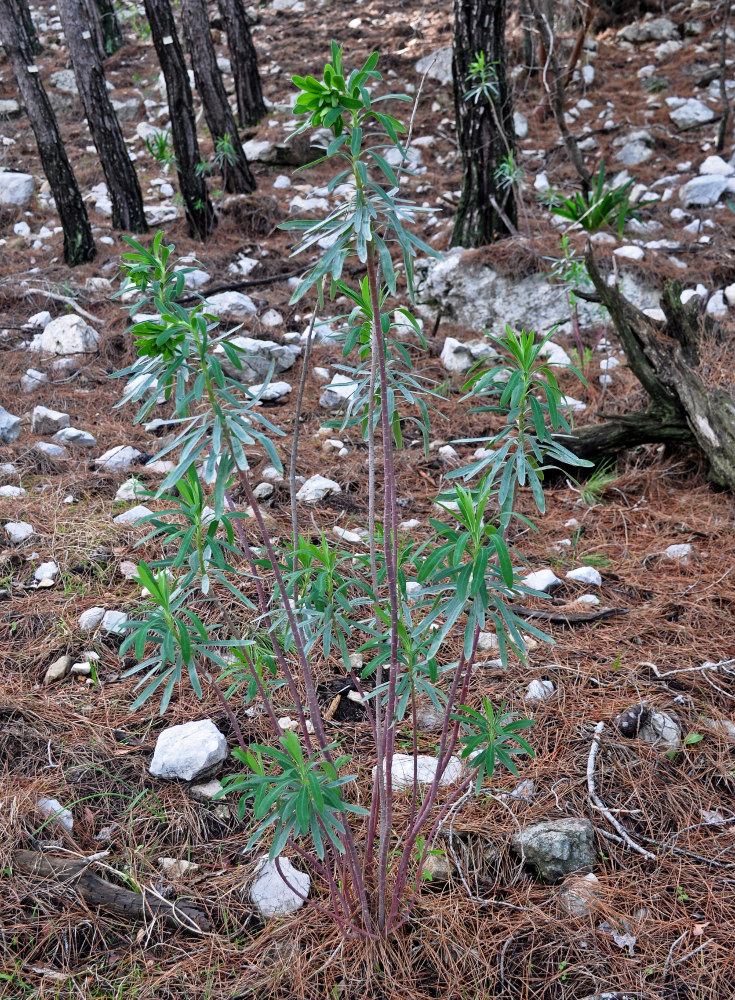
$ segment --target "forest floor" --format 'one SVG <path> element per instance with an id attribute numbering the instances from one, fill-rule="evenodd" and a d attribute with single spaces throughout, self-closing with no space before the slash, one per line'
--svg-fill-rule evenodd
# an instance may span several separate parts
<path id="1" fill-rule="evenodd" d="M 12 233 L 21 211 L 0 217 L 0 329 L 0 404 L 25 418 L 21 438 L 0 453 L 17 471 L 1 480 L 27 489 L 24 499 L 0 498 L 1 520 L 31 522 L 36 532 L 26 547 L 0 550 L 0 885 L 0 996 L 9 1000 L 208 998 L 473 998 L 557 1000 L 725 1000 L 735 994 L 735 744 L 724 723 L 735 723 L 733 675 L 701 667 L 735 658 L 735 520 L 731 495 L 710 487 L 700 455 L 644 446 L 621 458 L 598 490 L 585 492 L 562 477 L 548 487 L 547 512 L 512 538 L 531 570 L 549 566 L 561 579 L 575 565 L 594 565 L 601 573 L 600 602 L 620 615 L 575 625 L 548 623 L 555 646 L 540 646 L 523 662 L 477 669 L 470 694 L 527 714 L 524 692 L 533 678 L 553 681 L 555 695 L 533 707 L 532 758 L 519 758 L 520 778 L 534 781 L 535 799 L 509 807 L 487 799 L 468 802 L 454 825 L 458 836 L 496 848 L 496 864 L 475 874 L 472 898 L 461 880 L 422 886 L 412 919 L 389 944 L 345 943 L 320 914 L 306 906 L 294 916 L 261 924 L 247 896 L 256 856 L 241 857 L 248 834 L 233 800 L 224 810 L 192 801 L 185 786 L 152 778 L 148 770 L 157 735 L 165 726 L 210 717 L 233 744 L 230 725 L 211 686 L 200 701 L 183 685 L 162 719 L 153 701 L 131 712 L 134 679 L 124 679 L 116 640 L 83 635 L 78 616 L 93 605 L 134 612 L 140 590 L 119 569 L 123 561 L 158 555 L 153 546 L 136 546 L 143 532 L 113 524 L 120 477 L 95 470 L 91 458 L 115 445 L 130 444 L 150 456 L 157 442 L 133 421 L 132 407 L 114 409 L 121 385 L 108 377 L 133 359 L 121 303 L 84 289 L 87 277 L 119 278 L 123 243 L 102 218 L 92 217 L 114 244 L 100 244 L 95 262 L 70 272 L 63 264 L 59 235 L 37 250 Z M 451 41 L 450 4 L 337 0 L 295 14 L 259 7 L 255 34 L 267 98 L 285 103 L 292 73 L 319 75 L 333 37 L 345 43 L 347 61 L 355 64 L 377 48 L 391 89 L 419 86 L 416 60 Z M 656 68 L 667 81 L 664 93 L 647 93 L 637 71 L 654 60 L 650 47 L 623 47 L 613 31 L 598 36 L 594 84 L 570 87 L 570 103 L 586 95 L 598 110 L 610 106 L 615 128 L 593 125 L 600 147 L 587 162 L 614 161 L 616 135 L 639 127 L 653 132 L 656 156 L 630 172 L 645 185 L 708 153 L 714 127 L 677 133 L 661 96 L 696 96 L 693 80 L 716 60 L 711 4 L 699 4 L 704 30 Z M 240 253 L 260 260 L 249 281 L 293 274 L 301 262 L 289 259 L 291 237 L 275 227 L 288 216 L 290 198 L 326 183 L 327 171 L 256 166 L 257 194 L 221 205 L 216 233 L 205 246 L 188 239 L 183 218 L 164 227 L 178 254 L 194 253 L 217 288 L 233 283 L 227 267 Z M 13 871 L 12 852 L 52 836 L 78 857 L 109 850 L 103 864 L 154 892 L 184 896 L 211 914 L 213 931 L 195 936 L 154 923 L 136 924 L 86 906 L 72 890 Z M 577 919 L 564 912 L 558 885 L 544 884 L 512 858 L 507 844 L 520 823 L 584 815 L 596 826 L 598 857 L 595 911 Z M 533 197 L 533 176 L 543 170 L 559 190 L 576 187 L 553 121 L 533 121 L 539 82 L 520 76 L 515 103 L 531 124 L 519 158 L 528 180 L 521 239 L 487 253 L 508 274 L 559 254 L 559 231 Z M 708 243 L 686 234 L 668 211 L 677 199 L 642 209 L 680 249 L 620 263 L 654 286 L 671 277 L 712 290 L 735 282 L 735 215 L 724 205 L 706 211 Z M 355 430 L 339 435 L 350 450 L 345 458 L 324 454 L 317 433 L 327 414 L 317 405 L 322 381 L 308 375 L 298 472 L 337 479 L 343 489 L 308 512 L 315 532 L 367 526 L 366 449 Z M 18 382 L 32 361 L 21 327 L 36 310 L 66 311 L 47 291 L 71 296 L 95 317 L 101 352 L 74 374 L 26 398 Z M 451 88 L 426 80 L 413 134 L 436 139 L 422 149 L 425 171 L 405 186 L 433 206 L 437 222 L 417 231 L 438 250 L 447 250 L 461 172 L 453 137 Z M 434 499 L 445 484 L 446 464 L 410 440 L 396 459 L 402 515 L 421 520 L 415 539 L 429 538 Z M 433 437 L 447 441 L 487 434 L 487 421 L 462 405 L 462 380 L 448 376 L 436 353 L 412 352 L 416 370 L 442 387 Z M 26 412 L 39 402 L 63 412 L 98 439 L 97 451 L 57 462 L 39 454 Z M 643 700 L 678 719 L 687 745 L 670 754 L 618 734 L 610 724 L 620 712 Z M 130 30 L 127 46 L 108 62 L 118 98 L 134 93 L 159 100 L 154 49 Z M 326 723 L 358 764 L 361 795 L 370 796 L 371 749 L 367 722 L 354 710 Z M 85 192 L 104 179 L 80 116 L 71 110 L 59 117 L 70 157 Z M 31 130 L 23 118 L 0 122 L 6 166 L 41 175 Z M 287 330 L 305 329 L 304 302 L 291 306 L 287 278 L 247 289 L 261 314 L 277 308 Z M 627 847 L 588 797 L 587 770 L 595 725 L 607 724 L 595 773 L 597 793 L 649 857 Z M 43 676 L 53 659 L 98 651 L 98 684 L 76 676 L 46 687 Z M 595 344 L 613 331 L 585 329 L 587 387 L 566 385 L 595 414 L 601 400 Z M 640 404 L 643 392 L 624 369 L 607 392 L 605 410 L 622 412 Z M 35 807 L 40 795 L 56 798 L 74 810 L 73 833 L 47 828 Z M 288 485 L 280 483 L 268 508 L 284 534 L 291 530 Z M 160 856 L 191 859 L 199 870 L 179 880 L 161 874 Z M 53 588 L 28 587 L 38 563 L 54 559 L 61 569 Z M 265 723 L 232 703 L 247 741 L 266 738 Z M 245 137 L 280 138 L 286 114 L 273 112 Z M 138 143 L 138 167 L 145 196 L 161 169 Z M 583 591 L 567 580 L 543 606 L 566 610 Z M 295 393 L 267 414 L 289 436 Z M 62 45 L 39 56 L 44 76 L 69 64 Z M 311 362 L 326 367 L 341 361 L 337 349 L 319 346 Z M 9 67 L 0 60 L 0 99 L 15 96 Z M 441 325 L 434 337 L 469 339 L 479 332 Z M 342 669 L 336 657 L 316 667 L 324 684 Z M 666 559 L 666 548 L 690 542 L 689 560 Z M 419 751 L 434 751 L 437 733 L 423 732 Z M 498 772 L 496 789 L 512 790 L 517 780 Z M 254 317 L 248 325 L 253 336 L 273 336 Z M 277 174 L 291 175 L 292 187 L 274 189 Z M 154 488 L 160 480 L 139 468 L 135 473 Z M 42 207 L 33 210 L 32 228 L 45 221 Z M 677 22 L 696 16 L 679 4 Z M 298 382 L 300 362 L 284 377 Z"/>

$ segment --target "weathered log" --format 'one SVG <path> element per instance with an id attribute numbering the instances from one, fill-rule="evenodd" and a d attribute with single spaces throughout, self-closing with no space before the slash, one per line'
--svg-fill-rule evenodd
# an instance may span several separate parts
<path id="1" fill-rule="evenodd" d="M 701 358 L 701 330 L 703 326 L 714 338 L 719 334 L 715 323 L 707 319 L 702 325 L 695 306 L 682 305 L 679 283 L 668 283 L 663 290 L 661 306 L 666 316 L 665 324 L 649 318 L 625 298 L 615 285 L 609 285 L 600 271 L 588 244 L 586 266 L 595 288 L 594 298 L 608 310 L 630 367 L 650 397 L 648 408 L 631 413 L 612 417 L 602 424 L 582 427 L 559 437 L 562 443 L 580 457 L 598 461 L 631 447 L 646 443 L 660 443 L 697 446 L 708 459 L 710 480 L 726 488 L 735 490 L 735 398 L 720 386 L 708 386 L 699 370 Z"/>
<path id="2" fill-rule="evenodd" d="M 211 926 L 206 913 L 189 902 L 181 901 L 168 901 L 150 894 L 139 893 L 117 886 L 93 874 L 85 860 L 65 857 L 52 857 L 33 851 L 14 851 L 13 856 L 13 867 L 26 874 L 44 879 L 47 885 L 74 889 L 90 906 L 106 909 L 119 916 L 129 919 L 151 919 L 159 916 L 170 926 L 193 930 L 197 928 L 203 932 L 209 931 Z"/>

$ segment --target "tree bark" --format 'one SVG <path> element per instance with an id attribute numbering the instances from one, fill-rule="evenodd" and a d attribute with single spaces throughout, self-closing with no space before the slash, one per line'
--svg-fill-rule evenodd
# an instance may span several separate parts
<path id="1" fill-rule="evenodd" d="M 196 930 L 209 931 L 211 926 L 206 914 L 199 908 L 187 902 L 170 902 L 154 895 L 135 892 L 109 882 L 92 873 L 84 860 L 65 857 L 53 857 L 32 851 L 14 851 L 12 859 L 14 868 L 25 874 L 42 878 L 47 888 L 49 883 L 57 886 L 66 895 L 70 888 L 81 896 L 89 906 L 107 909 L 119 916 L 130 919 L 148 919 L 159 916 L 170 926 Z"/>
<path id="2" fill-rule="evenodd" d="M 458 139 L 461 151 L 463 174 L 462 190 L 452 237 L 452 246 L 472 247 L 486 245 L 515 231 L 517 215 L 513 184 L 502 186 L 496 179 L 497 168 L 512 151 L 515 139 L 511 93 L 508 87 L 505 38 L 506 0 L 454 0 L 453 78 Z M 486 64 L 494 74 L 495 95 L 467 101 L 464 96 L 472 84 L 469 75 L 470 64 L 479 53 L 484 53 Z"/>
<path id="3" fill-rule="evenodd" d="M 730 10 L 730 0 L 724 0 L 723 5 L 724 9 L 723 20 L 721 25 L 720 44 L 719 87 L 722 109 L 722 115 L 719 126 L 716 146 L 716 150 L 719 154 L 724 150 L 730 115 L 730 103 L 727 86 L 727 44 Z"/>
<path id="4" fill-rule="evenodd" d="M 253 44 L 249 24 L 242 0 L 219 0 L 219 6 L 225 26 L 236 91 L 239 122 L 241 126 L 257 124 L 265 115 L 266 109 L 263 97 L 256 50 Z"/>
<path id="5" fill-rule="evenodd" d="M 558 439 L 576 454 L 596 461 L 638 444 L 650 442 L 697 446 L 708 459 L 710 480 L 724 487 L 735 490 L 735 400 L 732 393 L 718 386 L 708 386 L 700 372 L 701 335 L 697 307 L 682 306 L 678 282 L 665 286 L 661 305 L 667 319 L 663 328 L 627 301 L 614 285 L 610 286 L 599 270 L 588 244 L 586 266 L 596 290 L 594 298 L 607 308 L 632 370 L 651 398 L 646 410 L 614 417 L 600 425 L 580 428 Z M 716 336 L 717 329 L 710 323 L 710 334 Z"/>
<path id="6" fill-rule="evenodd" d="M 96 252 L 86 208 L 62 141 L 55 115 L 42 84 L 38 70 L 33 64 L 32 46 L 24 27 L 18 0 L 0 0 L 0 39 L 8 58 L 35 137 L 43 168 L 50 185 L 64 233 L 64 258 L 68 265 L 74 266 L 92 260 Z"/>
<path id="7" fill-rule="evenodd" d="M 114 228 L 140 233 L 147 232 L 142 195 L 135 170 L 128 154 L 121 128 L 107 92 L 104 72 L 92 31 L 88 28 L 84 0 L 58 0 L 59 11 L 76 78 L 80 96 L 92 137 L 102 165 L 112 204 L 112 223 Z"/>
<path id="8" fill-rule="evenodd" d="M 206 121 L 217 153 L 220 144 L 221 168 L 225 190 L 231 193 L 249 193 L 255 190 L 256 184 L 239 138 L 237 127 L 226 93 L 217 62 L 217 58 L 210 32 L 206 0 L 182 0 L 182 18 L 184 35 L 192 64 L 197 88 L 202 101 Z"/>
<path id="9" fill-rule="evenodd" d="M 26 33 L 28 37 L 31 51 L 34 55 L 38 55 L 42 50 L 35 23 L 32 17 L 27 0 L 18 0 L 17 4 Z"/>
<path id="10" fill-rule="evenodd" d="M 204 240 L 210 235 L 216 224 L 216 217 L 208 194 L 205 178 L 196 172 L 201 159 L 197 138 L 192 96 L 184 55 L 176 31 L 175 23 L 169 0 L 145 0 L 145 8 L 154 44 L 165 78 L 179 186 L 191 235 Z"/>
<path id="11" fill-rule="evenodd" d="M 102 35 L 103 48 L 105 55 L 109 56 L 120 50 L 124 44 L 124 37 L 114 5 L 111 0 L 95 0 L 99 12 Z"/>

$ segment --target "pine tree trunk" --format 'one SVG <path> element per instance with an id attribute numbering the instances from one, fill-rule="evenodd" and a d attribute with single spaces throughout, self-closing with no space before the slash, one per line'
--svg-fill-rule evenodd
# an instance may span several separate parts
<path id="1" fill-rule="evenodd" d="M 34 55 L 40 54 L 42 47 L 38 35 L 35 23 L 31 15 L 30 9 L 27 0 L 18 0 L 17 4 L 26 33 L 28 37 L 31 51 Z"/>
<path id="2" fill-rule="evenodd" d="M 240 141 L 236 124 L 221 77 L 210 32 L 206 0 L 182 0 L 182 16 L 184 35 L 192 64 L 197 88 L 202 101 L 206 121 L 217 153 L 219 143 L 226 145 L 228 150 L 220 148 L 221 165 L 224 187 L 228 192 L 246 194 L 255 190 L 256 184 Z"/>
<path id="3" fill-rule="evenodd" d="M 96 0 L 97 8 L 99 12 L 101 25 L 104 53 L 109 56 L 120 50 L 124 44 L 124 38 L 114 5 L 112 0 Z"/>
<path id="4" fill-rule="evenodd" d="M 467 247 L 482 246 L 508 235 L 516 228 L 517 216 L 513 187 L 500 185 L 495 178 L 496 169 L 512 150 L 515 139 L 511 93 L 507 83 L 505 34 L 506 0 L 454 0 L 453 77 L 458 139 L 461 151 L 463 174 L 462 190 L 451 245 Z M 494 96 L 467 101 L 464 96 L 472 85 L 469 67 L 479 53 L 484 53 L 486 64 L 493 74 Z"/>
<path id="5" fill-rule="evenodd" d="M 0 39 L 7 55 L 36 140 L 44 171 L 49 182 L 64 233 L 64 258 L 71 267 L 90 261 L 96 252 L 86 208 L 64 147 L 54 112 L 42 84 L 38 70 L 34 65 L 31 43 L 25 30 L 18 0 L 0 0 Z"/>
<path id="6" fill-rule="evenodd" d="M 58 0 L 58 5 L 81 99 L 91 134 L 101 162 L 112 204 L 112 223 L 114 228 L 140 233 L 147 231 L 141 191 L 135 170 L 128 154 L 121 128 L 108 95 L 104 72 L 92 33 L 87 24 L 84 0 Z"/>
<path id="7" fill-rule="evenodd" d="M 204 177 L 196 172 L 201 159 L 197 138 L 192 96 L 184 55 L 176 32 L 176 28 L 169 0 L 145 0 L 145 8 L 157 54 L 165 79 L 179 186 L 191 235 L 204 240 L 211 234 L 216 223 L 215 213 L 209 197 Z"/>
<path id="8" fill-rule="evenodd" d="M 237 100 L 239 121 L 241 126 L 256 124 L 267 113 L 263 97 L 256 50 L 253 44 L 249 24 L 242 0 L 219 0 L 219 5 L 225 26 L 234 78 Z"/>
<path id="9" fill-rule="evenodd" d="M 708 384 L 700 369 L 701 327 L 696 307 L 682 305 L 678 283 L 665 286 L 661 304 L 667 320 L 663 327 L 636 308 L 601 274 L 588 245 L 586 267 L 595 287 L 595 296 L 579 291 L 580 296 L 602 303 L 609 313 L 631 369 L 651 399 L 646 409 L 611 417 L 603 424 L 578 428 L 570 435 L 559 436 L 560 442 L 581 457 L 599 461 L 630 447 L 649 442 L 697 446 L 708 459 L 710 479 L 723 487 L 735 490 L 735 395 L 721 386 Z M 707 319 L 708 336 L 725 347 L 724 369 L 735 370 L 735 350 L 715 324 Z"/>
<path id="10" fill-rule="evenodd" d="M 97 55 L 101 63 L 106 57 L 104 42 L 104 36 L 101 19 L 100 11 L 95 0 L 81 0 L 83 15 L 84 30 L 88 32 L 86 39 L 87 43 L 93 47 Z M 67 45 L 71 48 L 67 37 Z M 65 29 L 65 36 L 67 36 Z"/>

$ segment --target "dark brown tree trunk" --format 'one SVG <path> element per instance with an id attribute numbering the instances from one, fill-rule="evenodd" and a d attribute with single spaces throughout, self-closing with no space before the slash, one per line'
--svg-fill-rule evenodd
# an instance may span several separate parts
<path id="1" fill-rule="evenodd" d="M 166 84 L 173 142 L 179 185 L 191 234 L 203 240 L 211 234 L 216 223 L 215 213 L 209 197 L 204 177 L 197 170 L 201 158 L 197 138 L 192 96 L 184 55 L 176 32 L 176 28 L 169 0 L 145 0 L 145 8 L 158 58 L 162 68 Z"/>
<path id="2" fill-rule="evenodd" d="M 104 45 L 104 35 L 102 27 L 101 17 L 99 9 L 95 0 L 81 0 L 84 17 L 84 29 L 87 33 L 85 39 L 87 43 L 93 46 L 100 61 L 103 61 L 106 57 Z"/>
<path id="3" fill-rule="evenodd" d="M 216 54 L 210 33 L 207 9 L 205 0 L 182 0 L 182 19 L 185 39 L 191 60 L 197 88 L 202 101 L 205 117 L 214 145 L 216 162 L 222 172 L 224 187 L 228 192 L 246 194 L 255 190 L 256 184 L 240 141 L 236 124 L 227 96 L 218 66 Z"/>
<path id="4" fill-rule="evenodd" d="M 678 283 L 665 286 L 661 305 L 667 319 L 663 327 L 628 302 L 615 286 L 608 285 L 588 247 L 586 264 L 597 295 L 578 294 L 602 303 L 608 311 L 625 352 L 629 366 L 649 395 L 651 401 L 645 410 L 612 417 L 600 425 L 578 428 L 570 435 L 561 436 L 560 441 L 580 457 L 598 461 L 635 445 L 650 442 L 697 446 L 709 461 L 711 480 L 726 488 L 735 489 L 735 399 L 730 391 L 714 384 L 708 385 L 700 371 L 701 327 L 696 307 L 682 306 Z M 708 335 L 726 344 L 725 336 L 708 320 Z M 731 371 L 735 366 L 735 350 L 730 346 L 727 366 Z"/>
<path id="5" fill-rule="evenodd" d="M 517 220 L 516 202 L 513 184 L 499 184 L 496 172 L 503 160 L 510 156 L 515 141 L 511 93 L 507 83 L 505 34 L 506 0 L 454 0 L 453 77 L 458 139 L 462 158 L 463 175 L 462 190 L 452 237 L 452 246 L 472 247 L 485 245 L 514 232 Z M 470 65 L 480 53 L 484 53 L 491 93 L 466 101 L 465 94 L 477 82 L 470 77 Z"/>
<path id="6" fill-rule="evenodd" d="M 239 121 L 241 126 L 256 124 L 267 112 L 264 104 L 256 50 L 253 44 L 248 20 L 242 0 L 219 0 L 219 6 L 225 26 L 236 91 Z"/>
<path id="7" fill-rule="evenodd" d="M 18 0 L 18 7 L 29 42 L 32 53 L 36 55 L 42 51 L 42 47 L 38 35 L 35 23 L 33 20 L 27 0 Z"/>
<path id="8" fill-rule="evenodd" d="M 111 0 L 95 0 L 99 13 L 103 47 L 105 55 L 109 56 L 120 50 L 124 44 L 124 38 L 114 5 Z"/>
<path id="9" fill-rule="evenodd" d="M 58 0 L 58 5 L 82 103 L 95 146 L 99 155 L 112 203 L 112 223 L 114 228 L 140 233 L 147 231 L 141 191 L 135 170 L 129 156 L 121 129 L 107 92 L 104 72 L 92 33 L 87 25 L 84 0 Z"/>
<path id="10" fill-rule="evenodd" d="M 64 147 L 54 112 L 43 87 L 38 69 L 33 63 L 33 54 L 30 41 L 26 32 L 17 0 L 0 0 L 0 39 L 7 55 L 36 140 L 44 171 L 49 182 L 64 233 L 64 258 L 71 267 L 92 260 L 96 252 L 86 208 Z"/>

